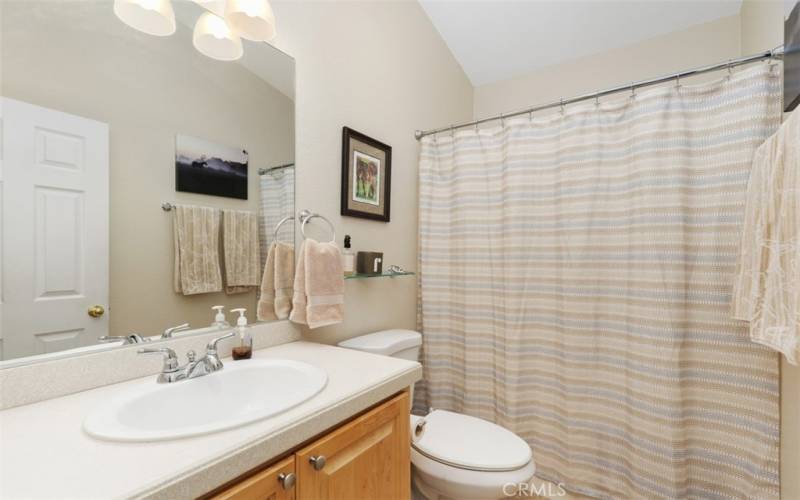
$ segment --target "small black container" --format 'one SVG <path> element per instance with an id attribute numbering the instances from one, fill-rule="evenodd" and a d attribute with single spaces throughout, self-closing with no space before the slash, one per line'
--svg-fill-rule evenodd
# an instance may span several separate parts
<path id="1" fill-rule="evenodd" d="M 358 274 L 381 274 L 382 272 L 383 252 L 366 252 L 358 251 L 357 256 L 356 269 Z"/>

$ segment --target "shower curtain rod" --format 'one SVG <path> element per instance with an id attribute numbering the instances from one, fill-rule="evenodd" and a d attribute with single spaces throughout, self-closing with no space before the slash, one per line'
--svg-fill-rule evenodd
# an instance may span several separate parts
<path id="1" fill-rule="evenodd" d="M 624 91 L 635 92 L 636 89 L 647 87 L 683 78 L 699 75 L 724 69 L 729 69 L 754 62 L 770 59 L 781 59 L 784 53 L 783 45 L 776 48 L 752 55 L 738 58 L 715 64 L 688 70 L 678 73 L 646 80 L 639 81 L 626 85 L 612 88 L 593 93 L 578 96 L 567 99 L 563 99 L 513 112 L 505 113 L 490 117 L 440 128 L 422 131 L 415 130 L 415 137 L 418 141 L 423 137 L 470 126 L 475 126 L 492 121 L 514 117 L 556 107 L 560 107 L 591 99 L 598 99 L 602 97 Z"/>
<path id="2" fill-rule="evenodd" d="M 293 167 L 296 165 L 293 163 L 287 163 L 289 164 L 285 164 L 272 167 L 268 168 L 260 168 L 258 169 L 258 173 L 259 175 L 263 175 L 269 173 L 273 171 L 289 168 Z"/>

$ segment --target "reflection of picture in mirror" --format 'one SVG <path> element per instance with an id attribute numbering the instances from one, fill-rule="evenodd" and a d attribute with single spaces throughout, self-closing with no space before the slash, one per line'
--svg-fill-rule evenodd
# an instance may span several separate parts
<path id="1" fill-rule="evenodd" d="M 186 135 L 178 134 L 176 138 L 176 153 L 175 157 L 176 179 L 176 191 L 188 192 L 243 199 L 247 199 L 248 154 L 246 150 L 224 146 L 202 139 Z"/>
<path id="2" fill-rule="evenodd" d="M 377 206 L 380 205 L 380 160 L 358 151 L 354 151 L 353 188 L 353 200 Z"/>

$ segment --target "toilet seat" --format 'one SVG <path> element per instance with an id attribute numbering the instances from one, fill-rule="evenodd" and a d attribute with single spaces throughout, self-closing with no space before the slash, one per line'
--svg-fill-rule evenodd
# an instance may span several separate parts
<path id="1" fill-rule="evenodd" d="M 495 500 L 508 496 L 507 485 L 527 484 L 534 475 L 536 469 L 533 460 L 518 470 L 493 472 L 473 471 L 450 466 L 424 456 L 412 447 L 411 452 L 411 460 L 413 468 L 412 478 L 416 488 L 426 499 L 441 500 L 441 498 L 463 500 Z"/>
<path id="2" fill-rule="evenodd" d="M 435 410 L 423 418 L 412 416 L 412 448 L 420 454 L 430 459 L 448 466 L 471 471 L 494 472 L 515 471 L 526 466 L 532 459 L 531 447 L 517 435 L 502 427 L 482 419 L 443 410 Z"/>

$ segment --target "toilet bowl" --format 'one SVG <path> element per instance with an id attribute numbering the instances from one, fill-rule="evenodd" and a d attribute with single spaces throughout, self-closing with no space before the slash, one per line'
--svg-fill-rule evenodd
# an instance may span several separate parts
<path id="1" fill-rule="evenodd" d="M 494 500 L 515 495 L 518 490 L 516 485 L 528 484 L 534 475 L 535 466 L 531 449 L 527 443 L 509 430 L 485 420 L 445 410 L 434 410 L 425 416 L 411 415 L 411 446 L 412 480 L 418 492 L 430 500 Z M 343 341 L 338 346 L 378 354 L 417 361 L 421 342 L 421 333 L 408 330 L 385 330 Z"/>

